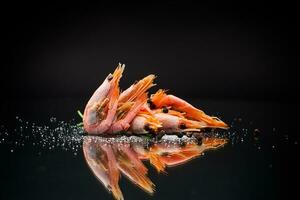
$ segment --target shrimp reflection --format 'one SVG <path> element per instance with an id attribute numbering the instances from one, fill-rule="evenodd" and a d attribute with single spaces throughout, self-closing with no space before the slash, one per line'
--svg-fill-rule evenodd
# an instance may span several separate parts
<path id="1" fill-rule="evenodd" d="M 159 172 L 166 172 L 166 167 L 170 167 L 182 164 L 194 158 L 199 156 L 206 150 L 219 148 L 225 144 L 226 140 L 218 138 L 204 138 L 200 141 L 193 137 L 189 138 L 185 136 L 181 138 L 174 136 L 164 136 L 161 140 L 157 141 L 133 136 L 129 137 L 124 136 L 117 138 L 106 138 L 88 136 L 84 138 L 83 145 L 83 150 L 85 158 L 90 168 L 99 181 L 112 193 L 115 199 L 124 199 L 118 183 L 120 178 L 121 174 L 125 175 L 128 179 L 145 191 L 150 194 L 153 194 L 155 190 L 155 186 L 151 180 L 147 177 L 148 170 L 144 165 L 142 161 L 145 160 L 149 160 L 152 166 Z"/>

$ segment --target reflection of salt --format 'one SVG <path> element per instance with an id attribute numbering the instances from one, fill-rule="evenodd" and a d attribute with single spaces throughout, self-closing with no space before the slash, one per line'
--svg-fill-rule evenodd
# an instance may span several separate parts
<path id="1" fill-rule="evenodd" d="M 161 138 L 163 139 L 172 141 L 170 140 L 174 140 L 173 141 L 178 139 L 179 138 L 175 135 L 165 135 Z"/>
<path id="2" fill-rule="evenodd" d="M 173 145 L 185 143 L 186 144 L 190 144 L 194 143 L 192 144 L 198 143 L 198 141 L 194 136 L 190 137 L 188 137 L 185 135 L 181 137 L 181 138 L 176 135 L 164 135 L 159 142 L 161 141 L 168 144 L 173 144 Z"/>

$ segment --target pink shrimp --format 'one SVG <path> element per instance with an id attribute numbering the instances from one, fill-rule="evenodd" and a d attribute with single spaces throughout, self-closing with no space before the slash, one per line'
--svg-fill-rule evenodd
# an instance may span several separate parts
<path id="1" fill-rule="evenodd" d="M 106 132 L 110 127 L 115 116 L 117 110 L 119 94 L 119 81 L 122 75 L 125 66 L 120 64 L 116 69 L 113 74 L 109 74 L 104 81 L 94 93 L 88 102 L 85 109 L 83 119 L 84 129 L 90 134 L 100 134 Z"/>
<path id="2" fill-rule="evenodd" d="M 169 110 L 168 113 L 161 112 L 160 110 L 157 110 L 154 115 L 154 117 L 162 123 L 162 130 L 167 133 L 185 132 L 192 131 L 198 132 L 202 130 L 200 129 L 206 128 L 206 124 L 205 123 L 193 120 L 187 119 L 180 115 L 182 115 L 182 114 L 175 111 Z"/>
<path id="3" fill-rule="evenodd" d="M 170 107 L 174 110 L 176 110 L 184 113 L 185 117 L 193 119 L 193 120 L 202 121 L 206 123 L 207 127 L 216 128 L 222 128 L 227 129 L 228 125 L 216 117 L 212 117 L 207 115 L 201 110 L 196 108 L 187 102 L 173 95 L 167 95 L 164 90 L 159 89 L 155 94 L 151 96 L 151 100 L 150 102 L 153 107 L 157 108 Z"/>
<path id="4" fill-rule="evenodd" d="M 132 85 L 126 90 L 123 92 L 121 94 L 118 101 L 118 107 L 116 117 L 115 115 L 114 121 L 111 127 L 108 131 L 110 133 L 116 133 L 122 131 L 127 131 L 130 126 L 131 121 L 135 118 L 137 114 L 142 108 L 146 103 L 147 99 L 147 95 L 146 91 L 153 86 L 154 86 L 153 81 L 155 77 L 154 75 L 149 75 L 136 83 Z"/>

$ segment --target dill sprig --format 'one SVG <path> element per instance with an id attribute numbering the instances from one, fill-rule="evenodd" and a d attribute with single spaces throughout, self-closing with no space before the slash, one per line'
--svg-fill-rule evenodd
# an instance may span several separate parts
<path id="1" fill-rule="evenodd" d="M 77 110 L 78 115 L 83 119 L 83 115 L 80 110 Z"/>
<path id="2" fill-rule="evenodd" d="M 77 113 L 81 118 L 83 121 L 83 115 L 80 110 L 77 110 Z M 81 122 L 77 124 L 78 127 L 82 127 L 83 126 L 83 122 Z"/>

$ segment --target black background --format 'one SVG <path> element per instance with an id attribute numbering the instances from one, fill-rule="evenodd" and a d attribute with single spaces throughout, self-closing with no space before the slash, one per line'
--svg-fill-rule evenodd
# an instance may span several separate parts
<path id="1" fill-rule="evenodd" d="M 1 70 L 1 88 L 6 97 L 21 97 L 25 98 L 40 97 L 84 97 L 89 95 L 108 73 L 112 71 L 118 62 L 125 63 L 127 67 L 121 83 L 122 88 L 126 88 L 133 82 L 150 73 L 158 75 L 157 82 L 161 88 L 165 88 L 178 95 L 186 97 L 245 99 L 281 101 L 292 101 L 296 91 L 295 54 L 293 47 L 296 40 L 296 11 L 294 5 L 271 2 L 255 2 L 233 3 L 212 1 L 206 4 L 195 4 L 183 1 L 173 2 L 167 3 L 101 3 L 94 5 L 51 3 L 38 4 L 34 3 L 14 4 L 3 6 L 2 21 L 2 47 L 4 51 Z"/>
<path id="2" fill-rule="evenodd" d="M 202 99 L 209 105 L 214 105 L 210 100 L 224 101 L 224 109 L 219 112 L 230 113 L 222 117 L 228 122 L 233 113 L 252 112 L 252 116 L 264 116 L 256 119 L 266 129 L 278 128 L 293 136 L 299 135 L 297 131 L 292 129 L 297 126 L 296 110 L 298 85 L 296 69 L 297 66 L 295 44 L 297 40 L 296 6 L 289 3 L 263 2 L 250 1 L 241 3 L 210 1 L 210 3 L 197 4 L 186 1 L 171 2 L 165 3 L 101 3 L 94 5 L 52 3 L 17 3 L 3 5 L 1 15 L 1 32 L 2 62 L 0 70 L 1 98 L 1 124 L 10 124 L 18 113 L 32 120 L 48 118 L 52 115 L 64 120 L 74 117 L 74 111 L 78 108 L 83 109 L 86 101 L 95 89 L 119 62 L 126 64 L 126 69 L 120 85 L 124 89 L 137 80 L 151 73 L 158 75 L 156 89 L 161 88 L 169 89 L 172 93 L 184 98 L 195 98 Z M 280 183 L 280 188 L 275 192 L 283 196 L 297 193 L 297 185 L 291 184 L 292 180 L 297 180 L 298 165 L 293 164 L 296 160 L 296 153 L 291 153 L 297 147 L 284 148 L 274 159 L 279 162 L 274 178 Z M 6 170 L 13 166 L 11 174 L 18 174 L 3 178 L 8 182 L 7 188 L 16 187 L 15 181 L 26 179 L 19 176 L 22 172 L 22 166 L 13 165 L 19 160 L 11 158 Z M 10 150 L 4 152 L 4 160 L 10 159 Z M 54 104 L 55 99 L 63 103 L 59 106 Z M 272 102 L 273 109 L 263 106 Z M 243 102 L 251 102 L 239 109 Z M 225 104 L 229 100 L 232 104 Z M 258 101 L 260 107 L 255 106 Z M 214 110 L 213 106 L 206 106 Z M 55 188 L 55 181 L 51 189 Z M 14 188 L 7 191 L 16 191 Z M 32 195 L 29 191 L 28 196 Z"/>

